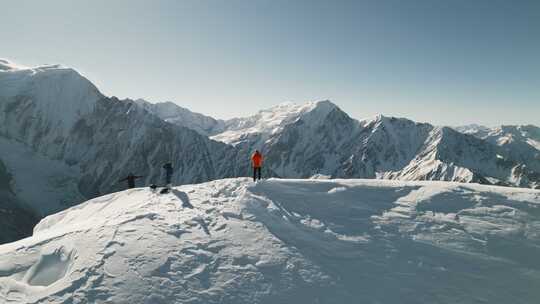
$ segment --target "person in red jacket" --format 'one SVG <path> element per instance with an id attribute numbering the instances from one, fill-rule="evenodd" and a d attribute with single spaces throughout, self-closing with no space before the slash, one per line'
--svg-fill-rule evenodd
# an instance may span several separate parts
<path id="1" fill-rule="evenodd" d="M 253 169 L 253 179 L 255 182 L 258 178 L 260 181 L 261 177 L 261 170 L 263 161 L 263 157 L 261 153 L 257 150 L 253 153 L 253 154 L 251 158 Z"/>

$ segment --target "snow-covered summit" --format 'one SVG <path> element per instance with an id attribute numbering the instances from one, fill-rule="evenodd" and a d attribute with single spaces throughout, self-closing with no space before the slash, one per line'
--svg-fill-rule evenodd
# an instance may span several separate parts
<path id="1" fill-rule="evenodd" d="M 0 106 L 4 115 L 14 116 L 22 113 L 10 113 L 19 104 L 26 104 L 26 115 L 37 118 L 35 132 L 39 132 L 37 125 L 42 129 L 56 129 L 59 135 L 65 135 L 79 118 L 93 111 L 97 100 L 103 97 L 97 88 L 87 79 L 73 69 L 57 65 L 49 65 L 34 67 L 23 67 L 12 63 L 6 60 L 0 60 Z"/>
<path id="2" fill-rule="evenodd" d="M 223 121 L 199 113 L 193 112 L 174 103 L 169 101 L 156 103 L 151 103 L 143 99 L 138 99 L 134 102 L 151 113 L 156 115 L 167 122 L 192 129 L 202 135 L 209 136 L 218 131 L 223 129 Z"/>
<path id="3" fill-rule="evenodd" d="M 10 71 L 15 70 L 28 69 L 27 67 L 20 65 L 6 59 L 0 58 L 0 71 Z"/>
<path id="4" fill-rule="evenodd" d="M 329 113 L 338 107 L 328 100 L 321 101 L 309 102 L 302 104 L 298 104 L 291 102 L 285 102 L 267 109 L 262 110 L 251 116 L 246 117 L 234 118 L 226 120 L 217 119 L 198 113 L 193 112 L 178 105 L 172 102 L 151 103 L 141 99 L 134 101 L 142 107 L 166 121 L 174 124 L 192 129 L 203 135 L 208 136 L 214 140 L 223 142 L 235 146 L 246 142 L 252 145 L 261 145 L 272 136 L 281 132 L 284 127 L 297 121 L 301 118 L 305 120 L 318 121 L 323 119 Z"/>
<path id="5" fill-rule="evenodd" d="M 496 128 L 490 129 L 490 132 L 482 136 L 487 139 L 496 139 L 497 144 L 503 146 L 509 144 L 516 143 L 525 143 L 536 149 L 540 152 L 540 128 L 536 126 L 532 125 L 503 125 Z M 478 136 L 482 135 L 474 134 Z"/>
<path id="6" fill-rule="evenodd" d="M 224 122 L 223 131 L 216 134 L 211 137 L 212 139 L 236 146 L 237 145 L 244 142 L 250 142 L 252 147 L 257 146 L 260 150 L 263 144 L 272 136 L 281 132 L 287 126 L 297 121 L 302 118 L 306 120 L 316 121 L 320 121 L 334 109 L 338 107 L 329 101 L 323 101 L 309 102 L 302 104 L 298 104 L 290 102 L 286 102 L 270 108 L 260 111 L 254 115 L 248 117 L 231 119 Z"/>
<path id="7" fill-rule="evenodd" d="M 492 128 L 476 128 L 460 127 L 456 129 L 462 132 L 469 134 L 484 140 L 494 145 L 501 147 L 505 152 L 507 154 L 523 163 L 527 166 L 535 170 L 540 171 L 540 128 L 533 125 L 503 125 Z"/>
<path id="8" fill-rule="evenodd" d="M 0 245 L 0 302 L 5 303 L 253 303 L 449 303 L 533 303 L 540 295 L 536 284 L 540 278 L 540 233 L 540 218 L 537 210 L 540 205 L 540 191 L 444 182 L 408 182 L 373 180 L 267 180 L 255 184 L 246 179 L 227 179 L 202 184 L 177 187 L 168 195 L 153 194 L 148 188 L 134 189 L 97 198 L 44 219 L 36 228 L 33 236 L 10 244 Z"/>
<path id="9" fill-rule="evenodd" d="M 455 127 L 456 130 L 463 133 L 468 134 L 474 135 L 477 134 L 486 134 L 490 132 L 491 130 L 490 128 L 482 125 L 476 124 L 470 124 L 466 125 L 460 126 Z"/>
<path id="10" fill-rule="evenodd" d="M 515 142 L 520 142 L 525 143 L 540 151 L 540 128 L 533 125 L 503 125 L 491 128 L 472 124 L 474 125 L 470 125 L 457 127 L 454 129 L 466 134 L 470 134 L 483 139 L 487 139 L 501 146 Z"/>

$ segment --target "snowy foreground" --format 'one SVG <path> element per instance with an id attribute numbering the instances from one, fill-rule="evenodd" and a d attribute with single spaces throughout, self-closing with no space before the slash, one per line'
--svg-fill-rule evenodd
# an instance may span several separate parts
<path id="1" fill-rule="evenodd" d="M 133 189 L 100 197 L 46 218 L 39 223 L 32 237 L 0 246 L 0 303 L 538 303 L 540 296 L 540 191 L 535 190 L 440 182 L 407 182 L 376 180 L 268 180 L 255 184 L 247 179 L 227 179 L 196 185 L 178 187 L 170 194 L 154 194 L 148 188 Z"/>

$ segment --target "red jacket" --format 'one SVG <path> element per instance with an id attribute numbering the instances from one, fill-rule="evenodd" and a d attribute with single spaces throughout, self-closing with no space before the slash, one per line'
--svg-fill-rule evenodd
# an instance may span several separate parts
<path id="1" fill-rule="evenodd" d="M 251 158 L 253 167 L 257 168 L 262 167 L 263 157 L 261 153 L 257 152 L 255 152 L 252 156 Z"/>

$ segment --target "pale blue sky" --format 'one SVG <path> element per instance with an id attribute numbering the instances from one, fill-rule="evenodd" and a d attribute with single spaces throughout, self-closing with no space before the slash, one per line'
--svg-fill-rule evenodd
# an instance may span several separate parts
<path id="1" fill-rule="evenodd" d="M 107 95 L 161 101 L 170 100 L 190 109 L 220 118 L 249 115 L 261 109 L 286 101 L 302 102 L 329 98 L 355 118 L 368 117 L 379 113 L 439 124 L 457 125 L 475 122 L 488 125 L 524 123 L 540 124 L 540 1 L 459 0 L 389 1 L 262 1 L 41 1 L 7 0 L 0 3 L 0 56 L 27 65 L 59 63 L 79 69 Z"/>

